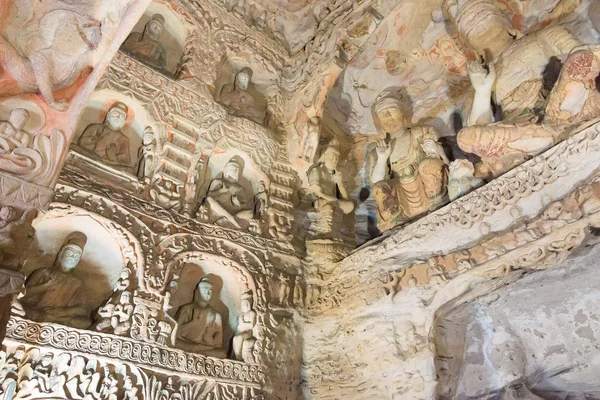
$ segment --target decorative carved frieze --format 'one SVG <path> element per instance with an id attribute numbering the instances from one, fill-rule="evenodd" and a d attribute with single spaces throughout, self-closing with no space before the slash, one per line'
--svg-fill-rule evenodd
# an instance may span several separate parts
<path id="1" fill-rule="evenodd" d="M 169 349 L 158 345 L 148 344 L 131 339 L 98 332 L 92 332 L 51 324 L 35 322 L 17 317 L 11 317 L 7 329 L 7 337 L 17 341 L 39 346 L 51 347 L 60 350 L 75 351 L 101 357 L 108 357 L 136 364 L 151 369 L 157 368 L 177 373 L 209 377 L 228 382 L 232 380 L 248 383 L 260 384 L 264 382 L 264 374 L 260 366 L 244 364 L 236 361 L 211 358 L 175 349 Z"/>

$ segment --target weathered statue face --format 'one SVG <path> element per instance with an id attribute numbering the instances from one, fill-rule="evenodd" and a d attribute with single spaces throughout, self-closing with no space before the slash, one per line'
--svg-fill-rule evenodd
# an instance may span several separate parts
<path id="1" fill-rule="evenodd" d="M 78 264 L 80 260 L 83 251 L 80 247 L 73 245 L 69 245 L 64 247 L 60 253 L 58 261 L 59 266 L 63 271 L 68 272 L 74 269 Z"/>
<path id="2" fill-rule="evenodd" d="M 143 145 L 150 145 L 153 141 L 153 135 L 149 133 L 147 133 L 143 135 L 143 140 L 142 138 Z"/>
<path id="3" fill-rule="evenodd" d="M 20 108 L 16 108 L 11 112 L 10 117 L 9 119 L 11 124 L 17 129 L 22 130 L 25 126 L 29 118 L 29 113 L 26 109 Z"/>
<path id="4" fill-rule="evenodd" d="M 249 84 L 250 78 L 245 72 L 241 72 L 237 74 L 236 79 L 236 87 L 240 89 L 241 90 L 247 90 Z"/>
<path id="5" fill-rule="evenodd" d="M 383 132 L 393 133 L 402 130 L 405 126 L 405 121 L 404 116 L 399 107 L 389 107 L 377 111 L 377 116 L 379 120 L 380 127 Z"/>
<path id="6" fill-rule="evenodd" d="M 211 285 L 203 283 L 198 286 L 201 299 L 206 302 L 210 301 L 212 297 L 212 285 Z"/>
<path id="7" fill-rule="evenodd" d="M 162 32 L 163 28 L 162 24 L 155 20 L 150 20 L 152 21 L 149 21 L 146 28 L 147 28 L 147 34 L 150 38 L 154 40 L 158 40 L 159 39 Z"/>
<path id="8" fill-rule="evenodd" d="M 335 150 L 331 149 L 327 149 L 325 155 L 324 153 L 323 162 L 325 166 L 328 170 L 334 170 L 337 166 L 339 158 L 339 154 Z"/>
<path id="9" fill-rule="evenodd" d="M 240 170 L 239 166 L 233 163 L 228 163 L 225 167 L 223 173 L 224 178 L 229 181 L 233 182 L 237 182 L 239 180 Z"/>
<path id="10" fill-rule="evenodd" d="M 113 130 L 118 130 L 122 129 L 125 124 L 127 116 L 126 112 L 118 108 L 114 108 L 109 111 L 107 116 L 107 120 L 109 127 Z"/>

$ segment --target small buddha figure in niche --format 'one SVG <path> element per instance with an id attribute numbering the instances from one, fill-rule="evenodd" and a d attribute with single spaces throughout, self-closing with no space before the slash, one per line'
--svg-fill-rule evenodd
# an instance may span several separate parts
<path id="1" fill-rule="evenodd" d="M 442 203 L 446 193 L 448 160 L 438 141 L 438 135 L 433 127 L 423 126 L 407 127 L 407 120 L 402 111 L 400 101 L 384 91 L 373 106 L 374 119 L 381 133 L 385 134 L 386 138 L 379 141 L 376 148 L 376 161 L 371 174 L 373 186 L 373 196 L 377 202 L 379 214 L 378 225 L 381 230 L 386 230 L 399 223 L 431 210 Z"/>
<path id="2" fill-rule="evenodd" d="M 259 98 L 259 94 L 254 92 L 251 88 L 252 69 L 245 67 L 235 76 L 235 80 L 233 84 L 226 84 L 221 89 L 218 101 L 225 106 L 230 114 L 251 120 L 259 124 L 264 124 L 266 117 L 266 104 Z"/>
<path id="3" fill-rule="evenodd" d="M 204 201 L 210 208 L 210 213 L 209 217 L 213 223 L 224 226 L 241 229 L 242 225 L 247 226 L 254 213 L 252 202 L 253 196 L 240 182 L 245 163 L 242 157 L 235 155 L 226 164 L 222 173 L 210 182 L 207 195 Z"/>
<path id="4" fill-rule="evenodd" d="M 246 293 L 242 295 L 241 302 L 241 312 L 238 321 L 237 333 L 233 340 L 233 351 L 235 359 L 250 363 L 254 362 L 253 351 L 256 339 L 253 335 L 253 329 L 256 324 L 256 313 L 252 308 L 252 302 L 253 298 L 251 293 Z"/>
<path id="5" fill-rule="evenodd" d="M 26 294 L 21 302 L 28 318 L 38 321 L 59 323 L 77 328 L 88 328 L 91 323 L 86 307 L 86 300 L 87 294 L 85 282 L 72 273 L 78 265 L 88 238 L 82 232 L 74 232 L 68 236 L 66 242 L 61 248 L 52 267 L 36 269 L 28 278 L 26 282 Z"/>
<path id="6" fill-rule="evenodd" d="M 188 351 L 199 351 L 220 348 L 223 346 L 223 330 L 222 317 L 210 304 L 213 294 L 213 283 L 206 277 L 201 279 L 194 291 L 193 297 L 193 301 L 180 307 L 177 312 L 175 318 L 178 324 L 177 335 L 176 335 L 178 347 Z"/>
<path id="7" fill-rule="evenodd" d="M 146 24 L 142 33 L 136 32 L 131 33 L 125 41 L 121 48 L 124 51 L 130 54 L 137 59 L 146 64 L 157 69 L 162 70 L 166 68 L 167 53 L 165 48 L 159 41 L 162 32 L 164 28 L 165 18 L 160 14 L 154 14 L 150 20 Z"/>
<path id="8" fill-rule="evenodd" d="M 467 120 L 467 127 L 459 132 L 457 140 L 461 150 L 478 155 L 483 160 L 475 168 L 475 176 L 489 179 L 499 175 L 564 139 L 570 129 L 566 124 L 577 124 L 600 116 L 600 94 L 596 89 L 596 79 L 600 74 L 600 57 L 597 46 L 580 46 L 581 42 L 563 26 L 552 25 L 525 36 L 514 27 L 495 1 L 487 0 L 448 0 L 446 6 L 462 42 L 474 51 L 479 59 L 468 64 L 468 73 L 475 91 L 473 105 Z M 495 123 L 491 105 L 491 98 L 502 112 L 501 121 Z"/>
<path id="9" fill-rule="evenodd" d="M 121 102 L 116 102 L 110 109 L 107 114 L 103 123 L 96 123 L 87 126 L 78 141 L 78 145 L 92 156 L 101 160 L 110 165 L 131 169 L 132 164 L 129 139 L 121 130 L 125 125 L 127 118 L 128 106 Z"/>
<path id="10" fill-rule="evenodd" d="M 30 117 L 29 111 L 24 108 L 16 108 L 11 111 L 8 121 L 0 121 L 0 152 L 10 152 L 16 148 L 27 148 L 31 140 L 30 134 L 24 129 Z"/>
<path id="11" fill-rule="evenodd" d="M 345 215 L 351 214 L 355 207 L 354 201 L 348 199 L 348 194 L 343 182 L 342 172 L 336 169 L 338 165 L 340 153 L 337 140 L 332 140 L 327 146 L 320 157 L 317 163 L 310 168 L 307 174 L 310 188 L 316 198 L 313 204 L 315 209 L 319 214 L 319 222 L 316 228 L 319 234 L 329 234 L 333 228 L 332 223 L 333 215 L 336 210 L 340 210 Z"/>

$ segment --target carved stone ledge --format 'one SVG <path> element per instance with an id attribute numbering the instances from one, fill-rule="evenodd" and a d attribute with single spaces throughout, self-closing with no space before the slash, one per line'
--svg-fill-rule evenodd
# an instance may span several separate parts
<path id="1" fill-rule="evenodd" d="M 432 254 L 442 254 L 474 243 L 489 235 L 506 230 L 522 217 L 531 217 L 537 215 L 552 201 L 568 195 L 582 182 L 591 178 L 600 167 L 600 122 L 588 127 L 544 153 L 510 171 L 486 185 L 413 223 L 391 231 L 385 236 L 366 244 L 340 263 L 340 271 L 347 271 L 358 266 L 365 268 L 375 265 L 384 267 L 405 265 L 416 259 L 425 258 Z"/>
<path id="2" fill-rule="evenodd" d="M 68 193 L 74 190 L 85 190 L 88 194 L 93 193 L 120 204 L 135 212 L 141 213 L 164 223 L 169 223 L 177 225 L 190 232 L 227 239 L 253 249 L 262 251 L 267 250 L 281 252 L 285 254 L 295 255 L 296 251 L 290 243 L 260 237 L 252 234 L 203 223 L 171 210 L 166 210 L 152 203 L 147 202 L 125 193 L 120 193 L 107 187 L 102 187 L 94 184 L 81 174 L 66 170 L 60 175 L 60 180 L 68 185 L 58 184 L 57 189 L 63 188 L 65 196 L 58 196 L 58 191 L 54 201 L 80 206 L 79 202 L 67 201 Z M 85 195 L 82 191 L 78 197 L 83 204 Z"/>
<path id="3" fill-rule="evenodd" d="M 5 205 L 10 205 L 21 208 L 26 205 L 29 208 L 38 208 L 44 210 L 51 203 L 54 192 L 52 189 L 26 181 L 6 172 L 0 171 L 0 204 Z"/>
<path id="4" fill-rule="evenodd" d="M 213 358 L 151 344 L 141 343 L 132 339 L 72 328 L 64 326 L 46 323 L 39 323 L 13 316 L 9 321 L 7 327 L 7 338 L 36 345 L 47 346 L 62 350 L 77 351 L 97 356 L 113 358 L 128 362 L 132 362 L 149 369 L 163 369 L 168 371 L 189 374 L 195 377 L 202 376 L 211 377 L 218 381 L 233 382 L 241 382 L 258 386 L 264 383 L 264 373 L 261 367 L 242 363 L 237 361 Z"/>

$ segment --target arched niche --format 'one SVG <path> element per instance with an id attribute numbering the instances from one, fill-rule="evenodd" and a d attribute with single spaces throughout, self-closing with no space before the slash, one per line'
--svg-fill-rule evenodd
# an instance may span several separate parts
<path id="1" fill-rule="evenodd" d="M 22 271 L 29 277 L 33 271 L 40 268 L 51 268 L 61 248 L 70 234 L 74 232 L 80 232 L 86 235 L 87 239 L 80 262 L 72 273 L 85 282 L 87 294 L 87 311 L 90 316 L 110 295 L 126 263 L 118 239 L 99 222 L 88 215 L 75 215 L 56 218 L 44 218 L 34 221 L 35 234 L 32 249 Z"/>
<path id="2" fill-rule="evenodd" d="M 213 295 L 210 304 L 222 317 L 223 325 L 223 336 L 224 356 L 229 350 L 231 340 L 237 329 L 242 294 L 249 292 L 253 294 L 253 308 L 257 307 L 256 288 L 253 279 L 245 269 L 236 263 L 223 257 L 197 252 L 187 252 L 177 256 L 174 262 L 176 266 L 173 270 L 173 275 L 171 279 L 171 287 L 176 282 L 176 289 L 171 292 L 170 304 L 171 308 L 170 315 L 176 320 L 177 311 L 184 305 L 193 301 L 194 291 L 202 278 L 207 277 L 213 284 Z"/>
<path id="3" fill-rule="evenodd" d="M 166 53 L 166 70 L 171 73 L 174 73 L 184 51 L 186 38 L 186 30 L 179 17 L 168 5 L 162 2 L 154 1 L 148 8 L 132 30 L 132 32 L 143 32 L 146 24 L 155 14 L 161 14 L 165 19 L 164 27 L 158 42 L 164 46 Z"/>
<path id="4" fill-rule="evenodd" d="M 226 84 L 234 82 L 235 75 L 244 68 L 247 67 L 252 70 L 251 82 L 259 93 L 266 97 L 275 95 L 278 93 L 280 85 L 280 77 L 278 71 L 264 59 L 254 54 L 248 53 L 238 53 L 240 54 L 230 55 L 222 61 L 218 69 L 216 87 L 217 99 L 222 87 Z"/>
<path id="5" fill-rule="evenodd" d="M 255 195 L 262 191 L 261 182 L 268 187 L 269 181 L 267 175 L 263 172 L 259 166 L 254 163 L 248 155 L 243 152 L 232 149 L 226 151 L 217 149 L 209 156 L 208 163 L 205 174 L 203 193 L 206 193 L 212 180 L 220 176 L 228 161 L 236 155 L 242 158 L 244 162 L 244 166 L 238 183 L 249 193 Z"/>
<path id="6" fill-rule="evenodd" d="M 132 161 L 131 168 L 126 168 L 127 172 L 133 173 L 138 157 L 138 151 L 142 144 L 142 138 L 147 127 L 150 128 L 158 142 L 159 134 L 160 130 L 158 124 L 149 115 L 146 109 L 135 99 L 120 93 L 109 90 L 101 90 L 93 93 L 82 114 L 77 125 L 75 138 L 73 141 L 73 148 L 80 149 L 78 142 L 85 129 L 90 125 L 104 122 L 107 114 L 113 105 L 117 102 L 121 102 L 127 105 L 127 119 L 125 124 L 121 131 L 129 140 L 129 145 L 130 157 Z"/>

